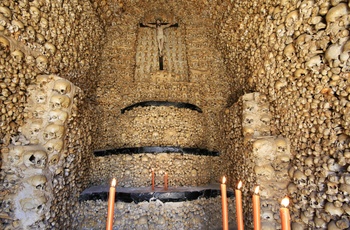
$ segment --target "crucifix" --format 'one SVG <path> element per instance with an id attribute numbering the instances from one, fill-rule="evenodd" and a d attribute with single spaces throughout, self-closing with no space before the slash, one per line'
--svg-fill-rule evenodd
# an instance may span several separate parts
<path id="1" fill-rule="evenodd" d="M 162 70 L 163 70 L 163 51 L 165 39 L 164 33 L 164 29 L 171 27 L 178 27 L 178 23 L 173 24 L 169 23 L 162 23 L 160 19 L 157 19 L 155 23 L 144 23 L 146 24 L 140 23 L 140 27 L 146 27 L 155 28 L 156 30 L 156 36 L 158 47 L 159 65 L 159 69 Z"/>

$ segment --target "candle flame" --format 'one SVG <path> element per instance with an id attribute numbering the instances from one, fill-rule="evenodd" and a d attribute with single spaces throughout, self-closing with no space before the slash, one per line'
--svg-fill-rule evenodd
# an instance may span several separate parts
<path id="1" fill-rule="evenodd" d="M 289 204 L 289 199 L 290 198 L 286 197 L 282 199 L 281 204 L 282 205 L 285 207 L 287 207 Z"/>
<path id="2" fill-rule="evenodd" d="M 223 176 L 222 181 L 223 185 L 224 184 L 226 183 L 226 178 L 227 177 Z"/>
<path id="3" fill-rule="evenodd" d="M 242 181 L 239 181 L 237 188 L 240 189 L 242 186 Z"/>
<path id="4" fill-rule="evenodd" d="M 259 186 L 256 186 L 254 192 L 255 194 L 259 194 Z"/>
<path id="5" fill-rule="evenodd" d="M 111 184 L 112 187 L 115 187 L 117 182 L 116 178 L 113 178 Z"/>

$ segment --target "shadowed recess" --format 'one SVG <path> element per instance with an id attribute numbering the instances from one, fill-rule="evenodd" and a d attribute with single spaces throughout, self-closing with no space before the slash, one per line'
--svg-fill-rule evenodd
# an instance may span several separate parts
<path id="1" fill-rule="evenodd" d="M 180 153 L 196 155 L 211 156 L 218 156 L 221 154 L 218 152 L 214 151 L 210 151 L 206 149 L 192 148 L 184 148 L 173 146 L 148 146 L 146 147 L 138 147 L 122 148 L 114 149 L 96 150 L 94 151 L 94 155 L 98 157 L 121 154 L 130 154 L 151 153 Z"/>
<path id="2" fill-rule="evenodd" d="M 125 112 L 126 111 L 134 109 L 135 107 L 139 107 L 156 106 L 166 106 L 170 107 L 171 106 L 179 108 L 184 108 L 194 110 L 200 112 L 198 113 L 202 113 L 202 109 L 195 105 L 188 103 L 178 102 L 160 101 L 143 101 L 145 102 L 141 102 L 133 104 L 122 109 L 121 108 L 121 113 L 124 114 Z"/>
<path id="3" fill-rule="evenodd" d="M 219 184 L 211 184 L 211 185 L 199 187 L 169 187 L 166 191 L 161 187 L 156 187 L 152 192 L 151 187 L 128 188 L 122 187 L 116 187 L 116 201 L 120 201 L 128 203 L 134 202 L 137 203 L 145 201 L 152 201 L 159 200 L 163 202 L 176 202 L 196 200 L 202 198 L 213 198 L 221 195 L 220 187 Z M 97 186 L 93 186 L 88 188 L 82 192 L 79 198 L 79 201 L 98 200 L 107 201 L 108 199 L 109 185 L 99 185 Z M 228 188 L 227 193 L 227 197 L 233 197 L 233 192 Z"/>

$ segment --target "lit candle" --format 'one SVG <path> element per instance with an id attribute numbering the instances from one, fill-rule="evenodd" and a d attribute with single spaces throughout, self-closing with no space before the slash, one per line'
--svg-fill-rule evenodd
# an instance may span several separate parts
<path id="1" fill-rule="evenodd" d="M 221 188 L 222 206 L 222 216 L 223 230 L 228 230 L 228 212 L 227 195 L 227 191 L 225 181 L 226 183 L 226 178 L 225 175 L 222 179 Z"/>
<path id="2" fill-rule="evenodd" d="M 167 190 L 168 188 L 168 174 L 169 173 L 165 172 L 164 179 L 164 189 Z"/>
<path id="3" fill-rule="evenodd" d="M 282 200 L 281 205 L 284 206 L 280 208 L 280 214 L 281 220 L 282 230 L 289 230 L 291 229 L 290 224 L 290 218 L 289 209 L 287 207 L 289 204 L 289 199 L 290 198 L 286 197 Z"/>
<path id="4" fill-rule="evenodd" d="M 115 197 L 116 190 L 115 187 L 117 182 L 115 178 L 113 178 L 111 184 L 109 192 L 108 205 L 108 212 L 107 217 L 106 230 L 112 230 L 113 226 L 114 209 Z"/>
<path id="5" fill-rule="evenodd" d="M 236 205 L 236 210 L 237 224 L 237 228 L 238 230 L 242 230 L 244 229 L 243 218 L 242 201 L 242 193 L 240 189 L 242 186 L 242 181 L 239 181 L 237 188 L 236 190 L 235 188 Z"/>
<path id="6" fill-rule="evenodd" d="M 154 190 L 155 184 L 155 175 L 153 167 L 152 169 L 152 192 Z"/>
<path id="7" fill-rule="evenodd" d="M 254 226 L 254 230 L 261 230 L 260 210 L 260 201 L 259 190 L 259 186 L 256 186 L 255 189 L 253 196 L 253 210 Z"/>

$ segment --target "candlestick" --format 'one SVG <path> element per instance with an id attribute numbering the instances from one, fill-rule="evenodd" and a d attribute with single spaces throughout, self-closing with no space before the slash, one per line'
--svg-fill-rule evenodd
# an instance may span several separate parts
<path id="1" fill-rule="evenodd" d="M 169 173 L 165 172 L 164 179 L 164 189 L 167 190 L 168 188 L 168 174 Z"/>
<path id="2" fill-rule="evenodd" d="M 242 201 L 242 193 L 240 189 L 242 186 L 242 181 L 239 181 L 237 188 L 236 190 L 235 188 L 236 205 L 236 210 L 237 224 L 237 228 L 238 230 L 242 230 L 244 229 L 243 218 Z"/>
<path id="3" fill-rule="evenodd" d="M 222 216 L 223 230 L 228 230 L 228 212 L 227 195 L 227 191 L 225 181 L 226 183 L 226 178 L 225 175 L 222 179 L 221 188 L 222 206 Z"/>
<path id="4" fill-rule="evenodd" d="M 155 177 L 154 170 L 152 167 L 152 192 L 154 190 L 155 182 Z"/>
<path id="5" fill-rule="evenodd" d="M 113 178 L 110 186 L 108 202 L 108 210 L 107 217 L 106 230 L 112 230 L 113 226 L 114 209 L 115 197 L 116 190 L 115 187 L 117 182 L 115 178 Z"/>
<path id="6" fill-rule="evenodd" d="M 289 204 L 289 199 L 290 198 L 286 197 L 282 200 L 281 205 L 284 206 L 280 208 L 280 212 L 281 222 L 282 230 L 289 230 L 291 229 L 290 222 L 290 218 L 289 209 L 287 207 Z"/>
<path id="7" fill-rule="evenodd" d="M 260 201 L 259 190 L 259 186 L 256 186 L 255 189 L 253 196 L 253 210 L 254 226 L 254 230 L 261 230 L 260 210 Z"/>

